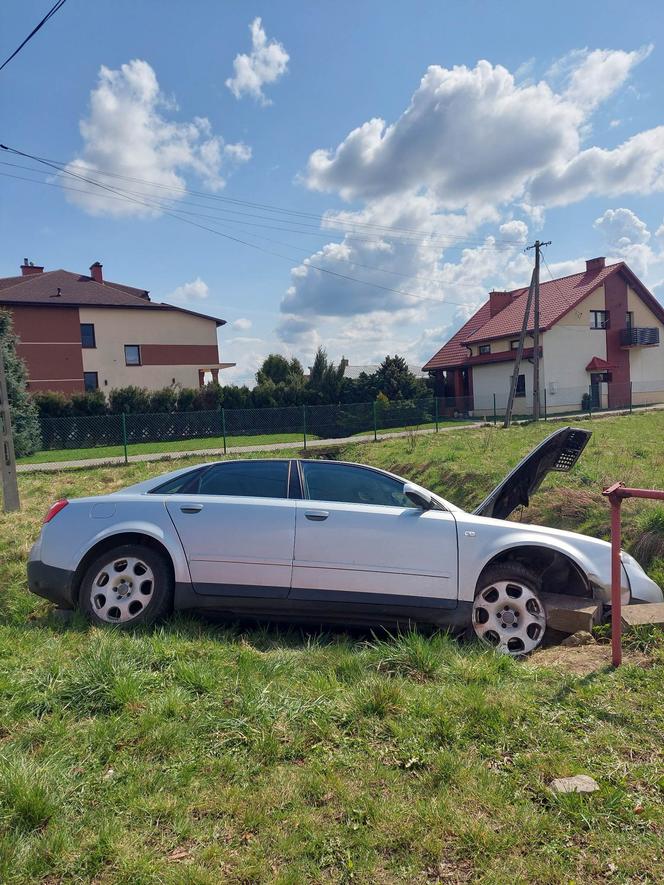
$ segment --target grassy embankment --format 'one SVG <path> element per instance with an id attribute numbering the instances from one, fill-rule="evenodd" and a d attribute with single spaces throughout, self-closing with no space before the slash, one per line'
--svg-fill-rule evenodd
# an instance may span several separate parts
<path id="1" fill-rule="evenodd" d="M 642 883 L 664 881 L 664 782 L 662 778 L 664 642 L 657 632 L 636 638 L 647 666 L 629 664 L 616 674 L 605 668 L 581 678 L 560 670 L 515 662 L 436 636 L 377 640 L 369 636 L 213 626 L 193 618 L 174 618 L 157 630 L 126 635 L 56 622 L 45 603 L 25 593 L 24 558 L 47 502 L 60 496 L 105 492 L 161 471 L 164 465 L 134 464 L 127 467 L 22 476 L 23 512 L 0 518 L 0 879 L 9 883 L 106 883 L 331 882 Z M 595 439 L 574 472 L 549 479 L 534 501 L 528 518 L 604 534 L 608 510 L 598 491 L 603 483 L 620 478 L 638 485 L 664 485 L 664 414 L 594 421 Z M 428 485 L 461 505 L 473 505 L 548 428 L 470 431 L 350 447 L 342 456 L 388 467 Z M 660 509 L 629 504 L 625 507 L 630 544 L 649 531 L 647 550 L 654 557 L 663 536 Z M 580 772 L 593 774 L 602 789 L 591 796 L 553 796 L 546 786 L 553 777 Z"/>

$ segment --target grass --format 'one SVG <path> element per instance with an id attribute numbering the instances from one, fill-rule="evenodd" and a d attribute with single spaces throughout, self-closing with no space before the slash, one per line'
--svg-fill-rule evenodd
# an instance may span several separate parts
<path id="1" fill-rule="evenodd" d="M 124 456 L 124 446 L 101 446 L 93 447 L 42 451 L 16 460 L 21 464 L 40 463 L 120 457 Z M 223 451 L 224 445 L 224 437 L 208 437 L 199 439 L 131 444 L 127 446 L 127 455 L 135 455 L 165 452 L 193 452 L 203 449 L 217 449 Z M 226 436 L 226 447 L 267 445 L 303 441 L 302 433 L 284 433 L 282 434 L 267 434 L 247 436 Z M 308 436 L 308 439 L 315 440 L 317 436 Z"/>
<path id="2" fill-rule="evenodd" d="M 24 559 L 48 502 L 64 495 L 103 493 L 161 472 L 159 464 L 142 464 L 20 477 L 23 511 L 0 518 L 0 881 L 4 883 L 123 883 L 127 885 L 338 882 L 383 883 L 651 883 L 664 880 L 664 781 L 662 777 L 664 633 L 644 630 L 628 640 L 649 662 L 578 677 L 564 671 L 519 663 L 436 634 L 370 635 L 216 625 L 191 617 L 176 616 L 155 630 L 130 633 L 93 629 L 77 618 L 65 625 L 25 589 Z M 606 530 L 607 507 L 597 492 L 603 482 L 620 478 L 635 484 L 664 486 L 663 414 L 594 421 L 595 439 L 573 473 L 551 477 L 533 501 L 533 519 Z M 434 488 L 460 504 L 471 505 L 549 428 L 517 427 L 507 431 L 485 429 L 418 437 L 411 452 L 409 439 L 350 447 L 339 456 L 386 466 Z M 600 783 L 598 794 L 555 796 L 547 788 L 553 777 L 587 772 Z M 633 542 L 647 532 L 661 533 L 659 511 L 630 501 L 624 508 Z M 657 568 L 659 547 L 651 545 L 651 568 Z"/>

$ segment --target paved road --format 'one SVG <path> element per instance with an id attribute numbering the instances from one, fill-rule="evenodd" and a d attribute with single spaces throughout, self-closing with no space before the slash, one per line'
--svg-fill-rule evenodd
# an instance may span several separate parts
<path id="1" fill-rule="evenodd" d="M 123 456 L 17 465 L 17 473 L 44 472 L 55 472 L 63 470 L 79 469 L 125 463 Z M 129 462 L 148 462 L 179 459 L 197 456 L 217 456 L 225 454 L 222 447 L 183 451 L 159 452 L 127 456 Z M 303 450 L 302 441 L 249 446 L 229 446 L 226 454 L 239 454 L 257 452 L 268 452 L 290 450 Z M 309 444 L 311 450 L 323 447 L 341 446 L 353 443 L 374 441 L 374 435 L 369 435 L 327 439 L 317 439 Z M 390 433 L 379 433 L 377 439 L 381 440 L 409 436 L 411 432 L 419 435 L 435 433 L 435 428 L 411 431 L 402 431 Z M 465 430 L 481 427 L 483 423 L 460 424 L 439 428 L 439 432 L 448 432 L 454 430 Z"/>

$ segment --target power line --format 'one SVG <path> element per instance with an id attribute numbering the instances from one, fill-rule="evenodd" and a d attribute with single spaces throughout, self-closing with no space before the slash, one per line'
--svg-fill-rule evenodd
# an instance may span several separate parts
<path id="1" fill-rule="evenodd" d="M 37 25 L 33 29 L 17 48 L 0 66 L 0 71 L 13 59 L 47 22 L 64 4 L 67 0 L 58 0 L 49 11 Z"/>
<path id="2" fill-rule="evenodd" d="M 393 226 L 355 220 L 348 221 L 323 215 L 266 204 L 258 203 L 190 189 L 185 187 L 181 188 L 141 178 L 128 176 L 98 168 L 89 171 L 87 167 L 32 155 L 14 149 L 8 148 L 14 154 L 55 167 L 62 172 L 69 170 L 72 166 L 77 165 L 85 172 L 93 171 L 98 174 L 173 192 L 178 195 L 187 194 L 225 203 L 272 212 L 297 216 L 315 220 L 320 224 L 352 228 L 357 227 L 371 229 L 378 233 L 384 231 L 386 235 L 393 232 L 414 235 L 420 240 L 436 241 L 451 240 L 463 243 L 486 246 L 485 242 L 479 238 L 450 234 L 442 234 L 432 237 L 416 228 Z M 495 239 L 495 244 L 510 247 L 519 245 L 516 241 Z"/>
<path id="3" fill-rule="evenodd" d="M 116 189 L 104 184 L 77 174 L 67 169 L 60 169 L 54 164 L 49 161 L 32 156 L 0 144 L 0 148 L 27 157 L 68 175 L 74 178 L 91 184 L 101 189 L 124 197 L 127 201 L 153 209 L 157 209 L 166 215 L 193 226 L 270 255 L 298 264 L 302 263 L 300 259 L 264 248 L 258 244 L 250 242 L 186 218 L 178 213 L 142 199 L 129 196 Z M 433 301 L 438 300 L 431 297 L 420 295 L 374 282 L 364 280 L 307 262 L 306 266 L 332 276 L 418 300 Z M 467 306 L 467 302 L 453 302 L 446 299 L 437 303 L 458 306 Z"/>

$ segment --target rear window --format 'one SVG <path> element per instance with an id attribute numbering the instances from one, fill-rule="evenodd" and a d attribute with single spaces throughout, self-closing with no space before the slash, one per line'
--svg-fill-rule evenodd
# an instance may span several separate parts
<path id="1" fill-rule="evenodd" d="M 197 468 L 186 472 L 170 479 L 158 486 L 150 490 L 149 494 L 159 494 L 163 495 L 172 494 L 176 494 L 197 489 L 199 476 L 203 472 L 201 468 Z"/>
<path id="2" fill-rule="evenodd" d="M 207 495 L 284 498 L 288 498 L 288 461 L 240 461 L 216 465 L 203 473 L 200 480 L 198 494 Z"/>

